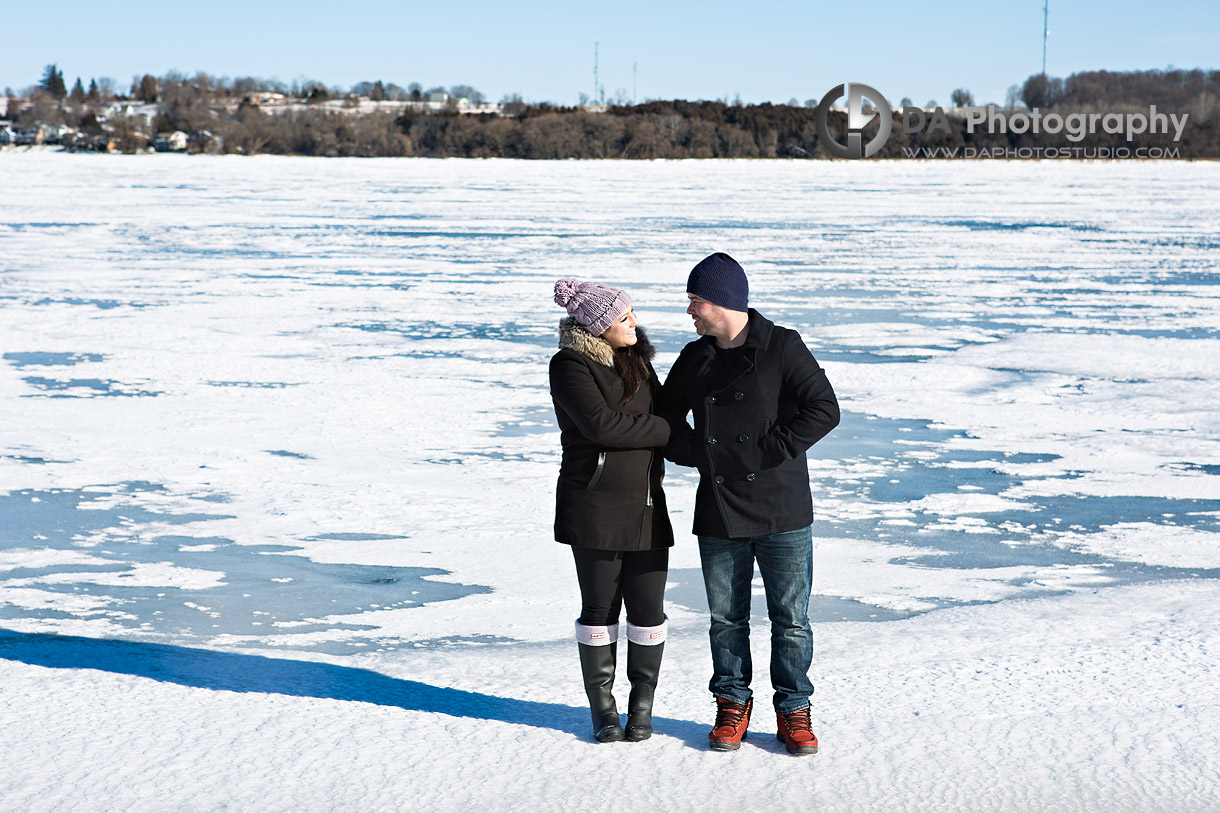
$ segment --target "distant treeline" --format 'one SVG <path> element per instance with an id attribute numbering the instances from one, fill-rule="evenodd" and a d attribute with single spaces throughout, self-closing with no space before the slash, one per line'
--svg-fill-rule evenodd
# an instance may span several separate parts
<path id="1" fill-rule="evenodd" d="M 440 157 L 591 158 L 828 158 L 821 143 L 814 107 L 764 104 L 743 106 L 719 102 L 654 101 L 639 105 L 609 107 L 605 114 L 542 105 L 526 106 L 511 118 L 406 113 L 392 124 L 408 138 L 410 154 Z M 901 157 L 923 149 L 925 155 L 945 155 L 956 149 L 1020 152 L 1029 148 L 1084 147 L 1099 149 L 1177 148 L 1180 157 L 1220 158 L 1220 71 L 1081 72 L 1064 79 L 1033 75 L 1015 93 L 1024 107 L 1059 113 L 1147 113 L 1153 103 L 1159 112 L 1190 115 L 1179 142 L 1169 134 L 1143 134 L 1128 142 L 1125 135 L 1099 132 L 1080 142 L 1068 142 L 1062 134 L 968 132 L 966 121 L 947 112 L 948 131 L 903 133 L 900 110 L 894 110 L 893 128 L 880 157 Z M 831 112 L 828 124 L 831 137 L 845 142 L 846 114 Z M 876 132 L 876 124 L 865 130 L 865 139 Z"/>
<path id="2" fill-rule="evenodd" d="M 191 135 L 190 150 L 246 154 L 261 153 L 331 156 L 500 157 L 533 159 L 774 158 L 828 158 L 816 121 L 816 109 L 810 105 L 745 105 L 714 101 L 652 101 L 636 105 L 612 105 L 602 110 L 526 103 L 506 98 L 496 114 L 413 108 L 365 113 L 300 105 L 273 112 L 251 101 L 236 101 L 232 87 L 223 89 L 179 76 L 172 81 L 133 87 L 147 103 L 153 97 L 158 110 L 149 128 L 129 120 L 100 122 L 87 103 L 72 108 L 61 100 L 53 112 L 78 111 L 77 125 L 85 131 L 108 130 L 120 136 L 119 149 L 137 148 L 157 133 L 177 130 Z M 963 150 L 1018 153 L 1036 148 L 1079 147 L 1094 149 L 1164 148 L 1183 158 L 1220 158 L 1220 71 L 1159 70 L 1135 72 L 1084 71 L 1062 79 L 1037 74 L 1010 90 L 1008 106 L 1061 114 L 1147 113 L 1151 104 L 1160 112 L 1190 116 L 1178 142 L 1171 133 L 1142 133 L 1129 141 L 1124 133 L 1094 133 L 1082 141 L 1068 142 L 1061 133 L 992 133 L 981 127 L 969 133 L 965 120 L 946 109 L 946 125 L 929 131 L 903 132 L 901 110 L 895 107 L 892 132 L 879 156 L 900 157 L 919 152 L 931 158 Z M 50 114 L 53 105 L 36 99 L 18 112 L 18 120 Z M 830 113 L 830 136 L 844 142 L 845 114 Z M 960 88 L 952 94 L 959 103 L 970 104 L 970 93 Z"/>

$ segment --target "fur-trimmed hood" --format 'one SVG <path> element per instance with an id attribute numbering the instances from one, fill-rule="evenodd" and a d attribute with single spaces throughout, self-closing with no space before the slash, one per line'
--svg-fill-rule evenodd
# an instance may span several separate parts
<path id="1" fill-rule="evenodd" d="M 614 349 L 603 339 L 590 333 L 572 317 L 566 317 L 559 322 L 558 349 L 571 349 L 606 367 L 614 367 Z M 630 348 L 630 352 L 642 355 L 645 360 L 651 362 L 655 354 L 655 349 L 651 344 L 643 328 L 636 326 L 637 343 Z"/>

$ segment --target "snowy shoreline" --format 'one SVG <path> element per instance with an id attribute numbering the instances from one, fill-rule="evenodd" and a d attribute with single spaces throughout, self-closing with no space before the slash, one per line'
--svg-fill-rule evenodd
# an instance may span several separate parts
<path id="1" fill-rule="evenodd" d="M 1220 705 L 1212 688 L 1220 636 L 1220 585 L 1210 579 L 946 610 L 901 622 L 817 624 L 815 717 L 823 749 L 804 761 L 784 754 L 764 702 L 741 751 L 728 755 L 706 751 L 705 639 L 692 630 L 674 637 L 658 701 L 657 734 L 648 743 L 601 746 L 590 741 L 570 642 L 393 653 L 345 659 L 322 656 L 213 653 L 152 645 L 96 643 L 0 633 L 0 682 L 7 698 L 2 718 L 10 742 L 5 802 L 21 810 L 401 810 L 570 810 L 574 798 L 614 800 L 619 808 L 666 811 L 756 809 L 798 796 L 831 810 L 1143 811 L 1213 810 L 1220 766 Z"/>

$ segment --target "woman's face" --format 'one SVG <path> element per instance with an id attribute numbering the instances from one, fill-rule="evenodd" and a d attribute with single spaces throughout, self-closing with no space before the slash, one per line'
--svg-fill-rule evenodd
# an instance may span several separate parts
<path id="1" fill-rule="evenodd" d="M 637 342 L 636 329 L 638 322 L 631 308 L 624 313 L 600 336 L 613 348 L 617 349 L 633 345 Z"/>

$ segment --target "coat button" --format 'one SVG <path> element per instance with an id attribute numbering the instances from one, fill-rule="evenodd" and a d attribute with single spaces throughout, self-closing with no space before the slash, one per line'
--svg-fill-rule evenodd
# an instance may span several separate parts
<path id="1" fill-rule="evenodd" d="M 742 443 L 748 440 L 748 435 L 744 433 L 740 433 L 736 438 L 737 442 Z"/>
<path id="2" fill-rule="evenodd" d="M 713 405 L 717 402 L 716 396 L 712 395 L 706 397 L 706 403 L 709 405 Z"/>
<path id="3" fill-rule="evenodd" d="M 747 474 L 745 480 L 753 482 L 756 478 L 756 474 L 752 472 Z"/>
<path id="4" fill-rule="evenodd" d="M 717 443 L 717 440 L 715 436 L 708 436 L 706 439 L 706 443 L 709 445 L 713 445 Z"/>
<path id="5" fill-rule="evenodd" d="M 744 396 L 744 393 L 740 392 L 736 392 L 734 395 L 735 400 L 739 401 L 743 400 Z"/>
<path id="6" fill-rule="evenodd" d="M 715 477 L 715 481 L 719 486 L 719 484 L 723 484 L 725 479 L 723 476 L 719 475 Z"/>

